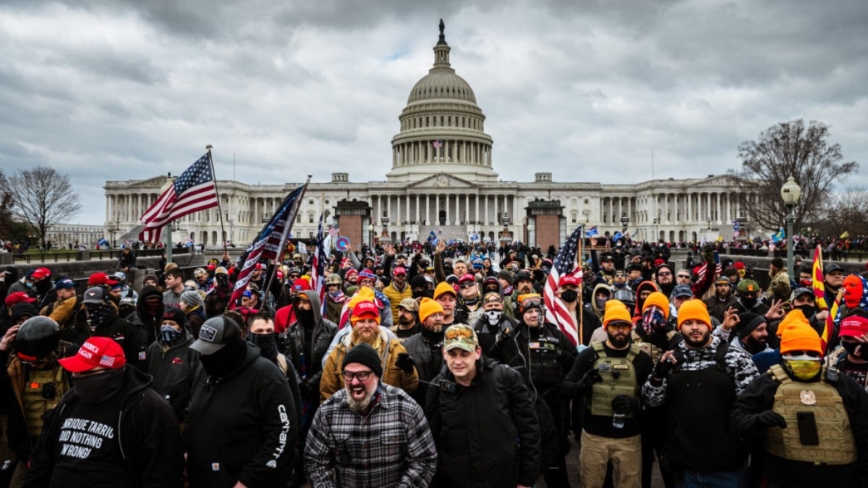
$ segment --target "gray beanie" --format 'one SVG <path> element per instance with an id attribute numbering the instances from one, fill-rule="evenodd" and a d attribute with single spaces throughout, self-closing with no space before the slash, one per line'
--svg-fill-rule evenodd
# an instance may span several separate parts
<path id="1" fill-rule="evenodd" d="M 182 293 L 179 299 L 189 306 L 193 307 L 198 306 L 204 308 L 204 302 L 198 291 L 189 290 Z"/>

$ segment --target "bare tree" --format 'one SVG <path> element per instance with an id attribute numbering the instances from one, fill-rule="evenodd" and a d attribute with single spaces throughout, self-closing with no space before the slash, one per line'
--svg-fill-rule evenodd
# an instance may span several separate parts
<path id="1" fill-rule="evenodd" d="M 740 188 L 741 207 L 755 226 L 767 229 L 776 229 L 783 225 L 787 210 L 780 196 L 780 189 L 791 175 L 801 188 L 801 196 L 795 210 L 796 220 L 794 229 L 800 229 L 804 222 L 815 222 L 819 220 L 821 209 L 835 181 L 845 175 L 852 173 L 858 169 L 857 161 L 843 162 L 840 144 L 828 144 L 829 126 L 820 122 L 812 121 L 806 126 L 803 119 L 780 123 L 761 133 L 758 141 L 744 141 L 738 149 L 743 168 L 729 172 Z"/>
<path id="2" fill-rule="evenodd" d="M 10 185 L 14 195 L 16 206 L 13 211 L 23 222 L 30 225 L 39 238 L 43 248 L 46 248 L 46 233 L 53 226 L 68 220 L 78 212 L 81 208 L 78 195 L 73 191 L 68 176 L 57 172 L 53 168 L 40 166 L 32 170 L 19 170 L 17 174 L 10 178 Z"/>
<path id="3" fill-rule="evenodd" d="M 868 214 L 864 213 L 868 205 L 868 190 L 864 187 L 849 187 L 842 192 L 837 192 L 830 195 L 821 212 L 821 219 L 812 226 L 816 229 L 819 235 L 826 236 L 838 236 L 846 232 L 851 236 L 868 235 Z"/>
<path id="4" fill-rule="evenodd" d="M 14 201 L 12 192 L 10 191 L 9 182 L 5 174 L 0 169 L 0 238 L 9 239 L 10 229 L 12 222 L 12 210 L 14 206 Z"/>

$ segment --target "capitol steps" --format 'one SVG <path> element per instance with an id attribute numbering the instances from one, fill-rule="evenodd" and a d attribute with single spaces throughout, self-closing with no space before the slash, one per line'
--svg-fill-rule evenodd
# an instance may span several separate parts
<path id="1" fill-rule="evenodd" d="M 427 240 L 432 230 L 433 230 L 438 239 L 443 241 L 456 240 L 460 239 L 464 241 L 469 241 L 468 235 L 469 235 L 467 226 L 461 225 L 443 225 L 429 226 L 423 225 L 419 227 L 419 240 L 423 242 Z"/>

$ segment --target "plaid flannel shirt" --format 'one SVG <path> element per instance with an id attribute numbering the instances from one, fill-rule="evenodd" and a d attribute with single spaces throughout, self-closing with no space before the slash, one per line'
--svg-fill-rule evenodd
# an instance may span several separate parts
<path id="1" fill-rule="evenodd" d="M 402 390 L 380 383 L 380 399 L 366 416 L 349 408 L 346 389 L 339 390 L 317 410 L 306 441 L 305 454 L 305 469 L 314 487 L 358 486 L 395 487 L 427 487 L 434 475 L 437 463 L 437 453 L 433 438 L 421 407 Z"/>

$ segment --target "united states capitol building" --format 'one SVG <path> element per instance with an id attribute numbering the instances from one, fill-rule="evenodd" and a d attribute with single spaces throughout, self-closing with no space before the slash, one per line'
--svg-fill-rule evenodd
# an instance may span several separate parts
<path id="1" fill-rule="evenodd" d="M 349 173 L 333 173 L 330 182 L 311 182 L 292 230 L 295 237 L 313 237 L 321 211 L 335 219 L 354 247 L 378 237 L 382 240 L 425 239 L 432 230 L 443 238 L 468 240 L 471 235 L 494 240 L 518 240 L 545 248 L 551 243 L 561 243 L 578 224 L 596 226 L 600 235 L 627 230 L 637 240 L 695 241 L 720 234 L 731 237 L 731 222 L 742 216 L 736 191 L 723 175 L 694 179 L 657 179 L 634 184 L 603 184 L 595 182 L 556 182 L 543 167 L 531 182 L 505 181 L 495 172 L 494 140 L 485 131 L 487 120 L 469 83 L 457 74 L 450 61 L 450 49 L 442 32 L 435 47 L 433 67 L 410 90 L 408 101 L 399 118 L 400 130 L 392 139 L 391 168 L 383 181 L 352 181 Z M 190 239 L 207 246 L 219 245 L 226 239 L 245 247 L 290 191 L 303 183 L 299 181 L 265 185 L 219 180 L 218 189 L 224 214 L 225 235 L 221 229 L 217 208 L 185 217 L 176 223 L 174 241 Z M 134 240 L 140 217 L 170 181 L 165 175 L 144 180 L 106 181 L 105 227 Z"/>

